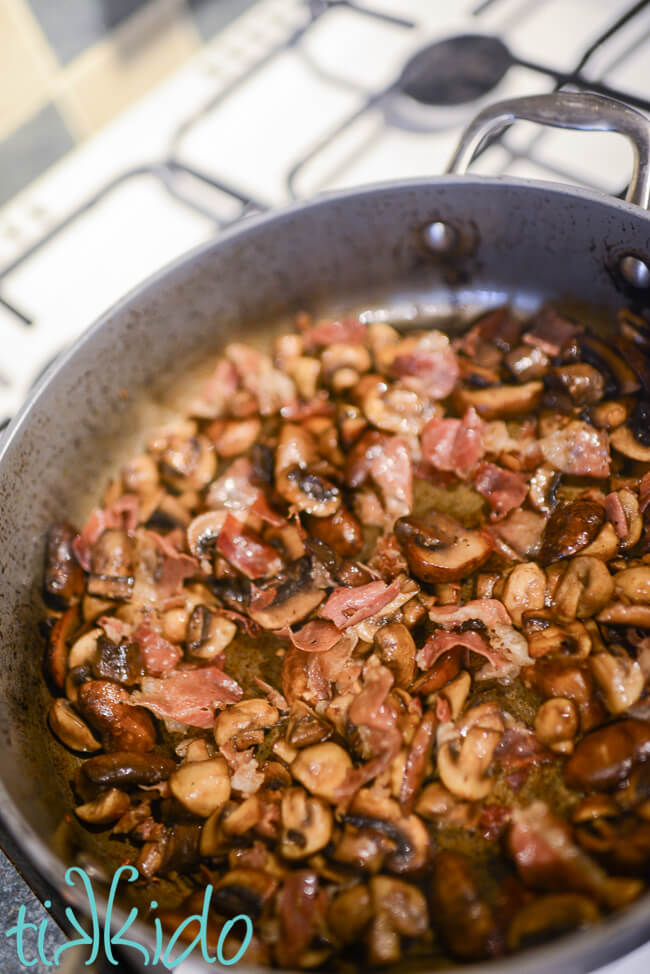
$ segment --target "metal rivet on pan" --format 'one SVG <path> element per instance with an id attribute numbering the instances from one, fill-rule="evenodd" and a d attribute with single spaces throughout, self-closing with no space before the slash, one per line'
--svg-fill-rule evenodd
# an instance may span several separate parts
<path id="1" fill-rule="evenodd" d="M 443 255 L 448 253 L 455 248 L 458 242 L 458 233 L 453 227 L 446 223 L 441 221 L 435 221 L 423 229 L 423 239 L 426 245 L 432 252 Z"/>
<path id="2" fill-rule="evenodd" d="M 650 269 L 647 263 L 641 259 L 632 255 L 627 255 L 620 260 L 619 267 L 621 273 L 627 283 L 637 288 L 648 288 L 650 285 Z"/>

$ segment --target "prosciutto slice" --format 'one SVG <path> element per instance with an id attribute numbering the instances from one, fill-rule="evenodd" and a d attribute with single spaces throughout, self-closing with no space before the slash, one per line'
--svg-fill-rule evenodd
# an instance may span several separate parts
<path id="1" fill-rule="evenodd" d="M 288 634 L 291 641 L 296 648 L 309 653 L 322 653 L 332 649 L 341 638 L 341 634 L 338 628 L 331 622 L 317 619 L 309 622 L 295 633 L 289 629 Z"/>
<path id="2" fill-rule="evenodd" d="M 228 514 L 218 534 L 216 545 L 217 551 L 221 554 L 239 571 L 251 580 L 277 574 L 282 570 L 283 564 L 275 549 L 264 541 L 255 533 L 242 525 L 238 519 Z"/>
<path id="3" fill-rule="evenodd" d="M 605 508 L 608 520 L 613 524 L 616 534 L 619 539 L 625 538 L 628 532 L 628 527 L 627 520 L 624 508 L 620 499 L 616 492 L 612 492 L 606 496 Z"/>
<path id="4" fill-rule="evenodd" d="M 104 509 L 96 508 L 92 510 L 81 532 L 72 542 L 72 549 L 79 563 L 84 570 L 91 571 L 91 549 L 100 536 L 108 529 L 125 529 L 130 535 L 134 531 L 138 523 L 139 501 L 137 496 L 133 494 L 123 494 L 115 503 Z"/>
<path id="5" fill-rule="evenodd" d="M 132 638 L 138 645 L 146 674 L 155 677 L 164 676 L 172 671 L 183 657 L 182 649 L 170 643 L 145 624 L 141 624 L 132 634 Z"/>
<path id="6" fill-rule="evenodd" d="M 485 638 L 476 632 L 449 632 L 442 630 L 438 630 L 429 637 L 416 656 L 416 661 L 422 670 L 430 669 L 439 657 L 449 650 L 460 646 L 483 656 L 495 667 L 505 666 L 507 662 L 506 658 L 500 653 L 491 649 Z"/>
<path id="7" fill-rule="evenodd" d="M 191 668 L 177 669 L 164 679 L 145 677 L 142 682 L 142 691 L 131 694 L 128 703 L 133 706 L 142 706 L 153 712 L 156 716 L 174 720 L 180 723 L 207 729 L 213 728 L 215 709 L 221 705 L 233 703 L 242 697 L 243 691 L 237 682 L 216 666 L 206 666 L 201 668 Z"/>
<path id="8" fill-rule="evenodd" d="M 351 588 L 345 587 L 339 587 L 332 593 L 319 612 L 321 616 L 332 621 L 337 628 L 341 630 L 354 625 L 375 614 L 396 597 L 400 591 L 399 581 L 395 580 L 390 586 L 381 581 L 377 581 Z"/>
<path id="9" fill-rule="evenodd" d="M 485 425 L 474 409 L 470 406 L 462 420 L 454 418 L 441 418 L 435 417 L 428 421 L 421 434 L 421 445 L 423 458 L 436 469 L 455 473 L 460 478 L 466 478 L 484 455 L 484 449 L 482 436 Z"/>
<path id="10" fill-rule="evenodd" d="M 340 320 L 324 320 L 308 328 L 304 333 L 305 343 L 309 346 L 326 346 L 337 343 L 344 343 L 357 344 L 364 341 L 367 331 L 367 325 L 355 318 L 348 318 Z"/>
<path id="11" fill-rule="evenodd" d="M 608 477 L 610 470 L 610 459 L 608 435 L 606 431 L 597 429 L 586 423 L 578 420 L 574 420 L 540 440 L 538 445 L 545 459 L 556 469 L 568 474 L 601 478 Z"/>
<path id="12" fill-rule="evenodd" d="M 500 520 L 513 510 L 520 507 L 528 493 L 528 485 L 525 479 L 521 474 L 505 470 L 494 464 L 485 461 L 479 467 L 475 481 L 475 485 L 478 492 L 487 499 L 491 509 L 491 520 Z"/>
<path id="13" fill-rule="evenodd" d="M 484 623 L 487 628 L 492 628 L 497 625 L 511 625 L 512 621 L 503 603 L 496 599 L 489 599 L 471 600 L 463 605 L 433 606 L 429 609 L 429 616 L 432 622 L 446 629 L 455 628 L 469 621 L 478 620 Z"/>
<path id="14" fill-rule="evenodd" d="M 419 380 L 418 385 L 431 399 L 444 399 L 451 393 L 459 378 L 459 368 L 456 355 L 446 335 L 434 330 L 419 338 L 408 350 L 397 354 L 392 362 L 391 372 L 398 377 L 412 377 Z"/>

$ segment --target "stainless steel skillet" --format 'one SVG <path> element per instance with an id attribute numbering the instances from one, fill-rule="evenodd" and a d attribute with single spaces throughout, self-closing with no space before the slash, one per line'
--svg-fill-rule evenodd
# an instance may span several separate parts
<path id="1" fill-rule="evenodd" d="M 60 821 L 73 804 L 68 783 L 70 762 L 46 730 L 48 692 L 41 673 L 40 596 L 44 535 L 51 521 L 63 516 L 80 522 L 105 479 L 162 411 L 166 391 L 234 334 L 257 333 L 268 322 L 301 309 L 331 310 L 354 306 L 397 317 L 442 316 L 508 300 L 524 308 L 548 301 L 578 304 L 600 318 L 604 328 L 615 309 L 632 304 L 643 310 L 650 300 L 650 127 L 639 113 L 600 96 L 559 93 L 501 103 L 482 113 L 468 130 L 454 158 L 451 175 L 349 190 L 247 222 L 160 272 L 104 315 L 48 373 L 9 428 L 0 450 L 0 814 L 19 845 L 40 872 L 80 911 L 86 902 L 81 890 L 64 885 L 66 862 L 60 848 Z M 462 175 L 484 139 L 519 117 L 559 127 L 618 131 L 630 139 L 636 160 L 626 202 L 583 190 L 523 180 L 499 180 Z M 497 963 L 500 971 L 589 971 L 625 953 L 650 938 L 650 902 L 647 898 L 598 927 Z M 143 926 L 136 935 L 144 944 L 151 935 Z"/>

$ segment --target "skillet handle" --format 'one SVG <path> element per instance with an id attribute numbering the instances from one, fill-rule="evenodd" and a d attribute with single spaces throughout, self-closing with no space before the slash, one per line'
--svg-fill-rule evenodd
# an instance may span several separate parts
<path id="1" fill-rule="evenodd" d="M 504 130 L 519 119 L 553 127 L 586 131 L 604 131 L 618 133 L 628 138 L 634 150 L 634 169 L 626 197 L 627 201 L 647 209 L 650 203 L 650 124 L 642 113 L 612 98 L 592 93 L 558 92 L 503 100 L 485 108 L 475 118 L 464 131 L 447 171 L 453 174 L 465 173 L 486 139 Z"/>

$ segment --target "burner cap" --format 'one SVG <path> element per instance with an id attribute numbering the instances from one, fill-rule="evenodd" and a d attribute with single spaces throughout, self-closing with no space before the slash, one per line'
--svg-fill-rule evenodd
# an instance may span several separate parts
<path id="1" fill-rule="evenodd" d="M 497 86 L 513 62 L 511 54 L 502 41 L 495 37 L 479 35 L 462 35 L 433 43 L 413 56 L 403 69 L 398 85 L 400 91 L 420 103 L 432 106 L 452 106 L 474 101 L 484 96 Z"/>

